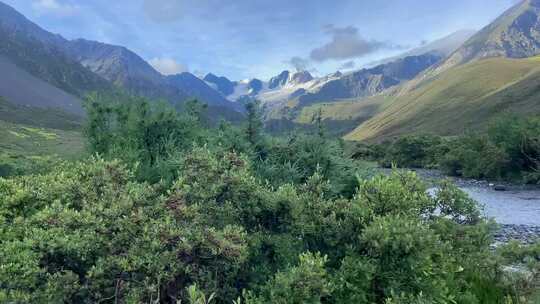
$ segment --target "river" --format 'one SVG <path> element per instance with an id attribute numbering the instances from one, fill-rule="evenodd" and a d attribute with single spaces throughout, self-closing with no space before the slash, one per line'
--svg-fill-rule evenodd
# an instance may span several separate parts
<path id="1" fill-rule="evenodd" d="M 496 191 L 489 187 L 461 187 L 468 195 L 479 203 L 483 207 L 484 215 L 490 218 L 494 218 L 499 223 L 505 225 L 517 225 L 540 226 L 540 190 L 520 190 Z"/>
<path id="2" fill-rule="evenodd" d="M 496 191 L 493 183 L 487 181 L 457 178 L 446 176 L 439 171 L 435 170 L 415 169 L 418 176 L 434 186 L 441 180 L 446 179 L 450 179 L 462 190 L 478 203 L 485 217 L 495 220 L 502 227 L 495 236 L 496 241 L 501 242 L 507 242 L 511 240 L 517 240 L 528 243 L 534 242 L 540 238 L 540 186 L 527 186 L 507 184 L 500 185 L 507 191 Z M 381 169 L 387 174 L 392 170 Z M 429 192 L 434 192 L 436 188 L 431 188 Z"/>

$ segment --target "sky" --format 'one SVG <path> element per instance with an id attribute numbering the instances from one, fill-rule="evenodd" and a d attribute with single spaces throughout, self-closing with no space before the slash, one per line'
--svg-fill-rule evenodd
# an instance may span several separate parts
<path id="1" fill-rule="evenodd" d="M 519 0 L 455 0 L 449 1 L 427 0 L 0 0 L 8 4 L 45 29 L 70 39 L 83 38 L 127 47 L 141 56 L 165 75 L 186 71 L 202 76 L 209 72 L 235 80 L 251 78 L 269 79 L 283 70 L 308 70 L 317 75 L 323 75 L 340 70 L 344 71 L 358 69 L 371 62 L 398 54 L 461 29 L 481 29 Z"/>

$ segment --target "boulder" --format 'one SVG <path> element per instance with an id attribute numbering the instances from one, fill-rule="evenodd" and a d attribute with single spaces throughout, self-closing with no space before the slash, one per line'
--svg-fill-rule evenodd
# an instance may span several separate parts
<path id="1" fill-rule="evenodd" d="M 496 185 L 492 188 L 496 191 L 505 191 L 507 190 L 506 186 L 502 185 Z"/>

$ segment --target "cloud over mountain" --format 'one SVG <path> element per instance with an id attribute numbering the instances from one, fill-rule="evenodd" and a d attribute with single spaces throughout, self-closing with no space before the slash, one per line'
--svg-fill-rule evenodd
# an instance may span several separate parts
<path id="1" fill-rule="evenodd" d="M 76 15 L 80 10 L 80 6 L 72 4 L 60 2 L 60 0 L 37 0 L 32 2 L 32 8 L 40 14 L 50 14 L 58 16 L 65 17 Z"/>
<path id="2" fill-rule="evenodd" d="M 309 60 L 296 56 L 288 60 L 286 63 L 292 66 L 297 72 L 309 70 L 307 69 L 310 67 L 310 63 Z"/>
<path id="3" fill-rule="evenodd" d="M 340 69 L 348 70 L 349 69 L 353 69 L 356 65 L 355 61 L 346 61 L 348 62 L 344 62 L 340 67 Z"/>
<path id="4" fill-rule="evenodd" d="M 332 59 L 348 59 L 360 57 L 370 54 L 382 49 L 392 49 L 400 47 L 386 42 L 374 40 L 368 40 L 362 37 L 359 33 L 358 28 L 352 26 L 338 27 L 331 24 L 324 27 L 324 32 L 332 37 L 332 40 L 326 44 L 318 48 L 312 49 L 310 57 L 312 60 L 320 62 Z"/>
<path id="5" fill-rule="evenodd" d="M 148 61 L 157 71 L 164 75 L 171 75 L 178 74 L 183 72 L 187 72 L 188 70 L 187 66 L 184 65 L 179 63 L 173 59 L 171 58 L 165 58 L 161 57 L 163 58 L 154 58 Z"/>

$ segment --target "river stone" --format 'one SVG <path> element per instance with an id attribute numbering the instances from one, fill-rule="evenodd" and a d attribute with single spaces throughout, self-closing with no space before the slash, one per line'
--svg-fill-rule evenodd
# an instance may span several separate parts
<path id="1" fill-rule="evenodd" d="M 506 191 L 506 187 L 503 185 L 496 185 L 492 188 L 496 191 Z"/>

